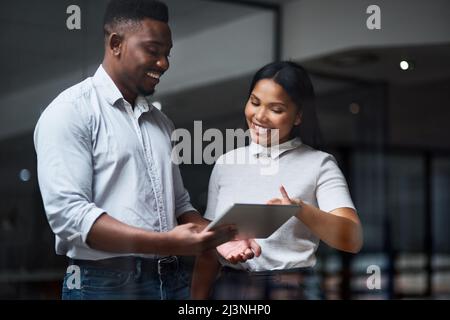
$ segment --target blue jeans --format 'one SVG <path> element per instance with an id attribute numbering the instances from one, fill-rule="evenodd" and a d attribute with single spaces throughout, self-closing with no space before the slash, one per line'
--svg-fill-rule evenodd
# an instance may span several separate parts
<path id="1" fill-rule="evenodd" d="M 320 282 L 317 275 L 312 268 L 303 268 L 273 271 L 250 272 L 234 270 L 230 268 L 224 267 L 219 278 L 216 282 L 214 288 L 212 298 L 218 300 L 283 300 L 320 300 L 324 299 L 323 293 L 320 286 Z"/>
<path id="2" fill-rule="evenodd" d="M 151 265 L 143 261 L 149 259 L 133 258 L 132 263 L 126 268 L 106 268 L 95 265 L 95 262 L 77 263 L 77 261 L 71 262 L 71 264 L 79 267 L 79 283 L 73 282 L 74 273 L 66 273 L 63 284 L 62 297 L 63 300 L 106 300 L 125 299 L 178 300 L 182 300 L 190 298 L 190 285 L 191 279 L 189 270 L 176 259 L 176 266 L 171 265 L 170 269 L 166 270 L 147 266 Z"/>

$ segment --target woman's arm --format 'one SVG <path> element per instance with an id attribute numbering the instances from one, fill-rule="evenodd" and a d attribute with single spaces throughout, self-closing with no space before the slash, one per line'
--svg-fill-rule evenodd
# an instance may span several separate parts
<path id="1" fill-rule="evenodd" d="M 363 243 L 362 229 L 360 221 L 354 209 L 348 208 L 340 208 L 327 212 L 321 210 L 298 199 L 290 199 L 284 187 L 281 187 L 282 199 L 273 199 L 268 202 L 270 204 L 298 204 L 302 208 L 296 216 L 301 221 L 318 237 L 330 246 L 337 249 L 348 252 L 355 253 L 359 252 Z"/>
<path id="2" fill-rule="evenodd" d="M 249 239 L 245 240 L 236 240 L 230 241 L 219 246 L 214 250 L 207 250 L 197 257 L 194 268 L 191 289 L 191 299 L 207 299 L 220 269 L 220 264 L 216 251 L 230 263 L 234 264 L 248 260 L 261 255 L 261 248 L 254 239 Z"/>
<path id="3" fill-rule="evenodd" d="M 362 247 L 363 241 L 361 224 L 354 209 L 348 208 L 339 208 L 327 213 L 311 205 L 302 202 L 301 204 L 302 208 L 297 216 L 312 232 L 331 247 L 344 251 L 354 253 L 358 253 Z"/>
<path id="4" fill-rule="evenodd" d="M 215 250 L 209 250 L 198 256 L 197 256 L 194 267 L 193 271 L 191 287 L 191 299 L 198 300 L 204 299 L 208 299 L 210 295 L 212 287 L 219 272 L 220 268 L 220 264 L 218 260 L 216 255 Z"/>

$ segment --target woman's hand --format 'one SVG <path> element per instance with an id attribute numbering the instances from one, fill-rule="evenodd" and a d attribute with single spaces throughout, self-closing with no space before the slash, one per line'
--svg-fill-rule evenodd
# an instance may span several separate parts
<path id="1" fill-rule="evenodd" d="M 282 205 L 300 205 L 300 206 L 304 203 L 299 199 L 291 199 L 287 193 L 287 192 L 284 187 L 285 186 L 281 186 L 280 189 L 281 195 L 282 193 L 282 198 L 275 198 L 268 201 L 267 204 L 271 205 L 275 204 Z"/>
<path id="2" fill-rule="evenodd" d="M 280 191 L 283 197 L 269 200 L 266 204 L 275 204 L 288 205 L 293 204 L 300 205 L 301 208 L 296 216 L 301 221 L 320 239 L 332 247 L 344 251 L 354 253 L 359 252 L 363 243 L 362 228 L 357 214 L 355 210 L 351 208 L 338 208 L 328 212 L 323 211 L 313 205 L 307 204 L 298 199 L 291 199 L 282 185 Z"/>
<path id="3" fill-rule="evenodd" d="M 249 259 L 260 256 L 261 252 L 261 249 L 254 239 L 249 239 L 245 240 L 233 240 L 225 243 L 217 247 L 216 249 L 221 256 L 231 263 L 234 264 L 247 261 Z"/>

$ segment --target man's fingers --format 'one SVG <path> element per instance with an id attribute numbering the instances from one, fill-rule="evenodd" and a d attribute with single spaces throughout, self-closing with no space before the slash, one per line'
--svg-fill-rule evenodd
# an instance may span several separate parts
<path id="1" fill-rule="evenodd" d="M 206 228 L 204 228 L 203 227 L 202 232 L 206 233 L 210 232 L 208 233 L 226 232 L 226 230 L 237 230 L 237 227 L 233 224 L 226 224 L 224 225 L 216 226 L 210 229 L 206 230 Z"/>
<path id="2" fill-rule="evenodd" d="M 205 234 L 206 238 L 208 242 L 207 246 L 208 248 L 215 247 L 231 240 L 236 236 L 237 232 L 237 228 L 233 225 L 224 225 L 226 226 L 221 226 L 217 227 L 214 231 L 206 231 Z"/>

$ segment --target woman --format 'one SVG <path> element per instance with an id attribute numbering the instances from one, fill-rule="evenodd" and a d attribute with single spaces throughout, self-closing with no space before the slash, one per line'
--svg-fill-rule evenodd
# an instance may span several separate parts
<path id="1" fill-rule="evenodd" d="M 289 220 L 267 239 L 255 239 L 261 248 L 254 259 L 234 265 L 216 258 L 215 252 L 209 252 L 197 258 L 192 283 L 192 299 L 210 298 L 212 285 L 216 281 L 213 299 L 319 299 L 322 295 L 312 268 L 316 261 L 315 254 L 320 240 L 337 249 L 354 253 L 358 252 L 362 245 L 362 229 L 344 177 L 339 169 L 333 156 L 305 144 L 315 145 L 315 130 L 317 126 L 313 103 L 314 93 L 309 76 L 301 66 L 291 62 L 275 62 L 262 67 L 254 76 L 245 110 L 245 115 L 252 139 L 250 146 L 236 149 L 222 156 L 216 163 L 210 179 L 206 218 L 211 219 L 233 203 L 299 204 L 300 208 L 296 216 Z M 244 154 L 250 158 L 265 159 L 264 163 L 256 161 L 230 163 L 229 159 L 242 159 Z M 224 244 L 220 251 L 229 250 L 228 256 L 232 258 L 240 250 L 229 244 Z M 260 169 L 269 162 L 275 165 L 276 171 L 269 175 Z M 215 281 L 221 264 L 220 278 Z"/>

